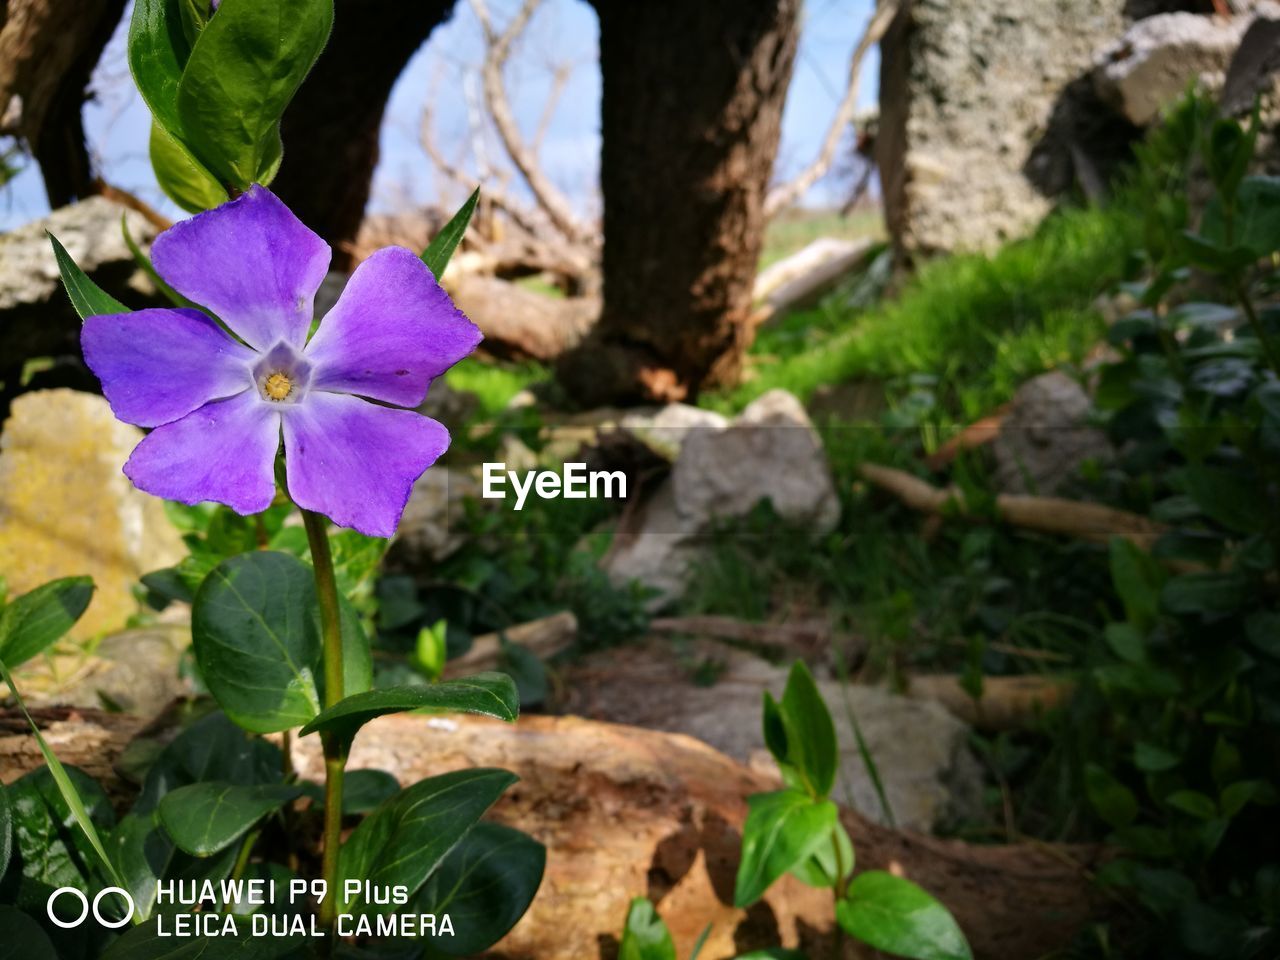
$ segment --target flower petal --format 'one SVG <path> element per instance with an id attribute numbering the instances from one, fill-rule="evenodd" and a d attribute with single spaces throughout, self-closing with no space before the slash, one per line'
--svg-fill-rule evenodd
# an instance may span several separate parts
<path id="1" fill-rule="evenodd" d="M 159 497 L 191 504 L 209 500 L 223 503 L 242 515 L 260 512 L 269 507 L 275 494 L 274 459 L 279 446 L 280 409 L 258 397 L 255 391 L 247 391 L 232 398 L 209 403 L 177 421 L 158 427 L 142 440 L 125 465 L 124 472 L 138 488 Z"/>
<path id="2" fill-rule="evenodd" d="M 210 401 L 236 394 L 252 386 L 251 364 L 256 354 L 228 336 L 213 320 L 195 309 L 157 309 L 88 317 L 82 326 L 81 341 L 85 362 L 101 382 L 106 397 L 118 419 L 149 428 L 176 420 Z"/>
<path id="3" fill-rule="evenodd" d="M 312 391 L 302 402 L 282 411 L 289 494 L 300 507 L 326 515 L 336 523 L 372 536 L 393 536 L 415 480 L 449 447 L 449 432 L 439 423 L 410 411 L 382 407 L 353 396 Z"/>
<path id="4" fill-rule="evenodd" d="M 483 337 L 478 328 L 457 309 L 418 256 L 404 247 L 389 247 L 377 251 L 356 268 L 336 305 L 330 310 L 307 347 L 306 356 L 317 366 L 313 389 L 353 393 L 409 408 L 422 402 L 431 381 L 471 352 Z"/>
<path id="5" fill-rule="evenodd" d="M 162 278 L 190 300 L 209 309 L 250 345 L 262 352 L 283 339 L 301 348 L 312 320 L 314 297 L 327 272 L 331 251 L 326 243 L 303 224 L 273 193 L 256 184 L 237 199 L 174 225 L 156 238 L 151 251 L 153 264 Z"/>

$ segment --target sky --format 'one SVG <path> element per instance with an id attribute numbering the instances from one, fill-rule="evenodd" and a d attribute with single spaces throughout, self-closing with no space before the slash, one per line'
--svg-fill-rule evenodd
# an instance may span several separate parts
<path id="1" fill-rule="evenodd" d="M 437 28 L 410 62 L 392 92 L 381 135 L 381 157 L 373 182 L 369 212 L 401 211 L 406 205 L 438 202 L 447 207 L 461 201 L 456 187 L 438 182 L 418 140 L 424 99 L 431 96 L 434 138 L 446 156 L 475 170 L 472 144 L 479 141 L 496 169 L 504 157 L 495 136 L 480 123 L 481 136 L 473 136 L 476 110 L 468 110 L 468 90 L 479 100 L 479 83 L 474 70 L 482 52 L 481 31 L 467 0 L 460 0 L 450 19 Z M 600 94 L 597 17 L 584 0 L 544 0 L 513 54 L 506 76 L 513 111 L 528 141 L 547 103 L 553 67 L 566 64 L 572 68 L 541 147 L 541 166 L 584 217 L 597 213 Z M 870 11 L 872 0 L 805 0 L 796 69 L 788 94 L 775 177 L 781 179 L 805 166 L 816 153 L 843 90 L 850 56 Z M 90 151 L 107 182 L 133 192 L 172 216 L 182 215 L 160 192 L 151 173 L 146 150 L 150 119 L 127 73 L 123 23 L 106 50 L 92 83 L 94 97 L 84 111 Z M 0 230 L 9 229 L 48 213 L 38 169 L 30 163 L 0 194 Z M 838 204 L 847 196 L 848 185 L 831 176 L 812 190 L 804 202 L 814 206 Z M 863 64 L 859 107 L 875 105 L 879 59 L 874 49 Z M 518 0 L 488 0 L 494 19 L 501 25 L 518 6 Z M 508 189 L 523 192 L 516 175 Z"/>

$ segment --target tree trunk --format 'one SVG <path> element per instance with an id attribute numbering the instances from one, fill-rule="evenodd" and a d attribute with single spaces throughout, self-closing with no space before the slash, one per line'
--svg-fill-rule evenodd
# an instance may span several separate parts
<path id="1" fill-rule="evenodd" d="M 453 0 L 336 0 L 334 30 L 328 45 L 282 119 L 284 158 L 272 188 L 293 211 L 334 247 L 333 268 L 347 270 L 353 266 L 350 250 L 363 217 L 378 156 L 379 134 L 386 102 L 406 63 L 453 7 Z"/>
<path id="2" fill-rule="evenodd" d="M 779 141 L 781 114 L 795 54 L 799 0 L 696 0 L 591 0 L 599 14 L 603 82 L 602 151 L 604 312 L 597 334 L 561 364 L 560 375 L 572 394 L 583 402 L 678 399 L 693 396 L 703 387 L 735 378 L 752 333 L 747 320 L 764 225 L 763 203 Z"/>
<path id="3" fill-rule="evenodd" d="M 0 133 L 15 135 L 26 141 L 41 168 L 49 204 L 55 209 L 94 193 L 94 179 L 87 150 L 81 116 L 90 77 L 124 10 L 124 0 L 12 0 L 0 3 Z"/>

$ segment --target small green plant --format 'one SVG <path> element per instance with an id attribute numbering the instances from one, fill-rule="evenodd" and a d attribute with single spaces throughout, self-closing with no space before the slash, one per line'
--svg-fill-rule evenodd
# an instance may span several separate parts
<path id="1" fill-rule="evenodd" d="M 1280 510 L 1280 310 L 1274 299 L 1280 284 L 1280 178 L 1246 175 L 1259 127 L 1215 117 L 1206 103 L 1190 97 L 1142 154 L 1137 181 L 1145 186 L 1143 279 L 1127 287 L 1139 306 L 1111 328 L 1110 341 L 1123 357 L 1105 369 L 1097 399 L 1120 454 L 1114 473 L 1118 487 L 1151 504 L 1151 514 L 1168 528 L 1149 551 L 1122 539 L 1110 545 L 1110 571 L 1117 601 L 1066 723 L 1073 726 L 1081 790 L 1123 855 L 1102 872 L 1105 883 L 1134 896 L 1153 919 L 1138 931 L 1138 947 L 1165 957 L 1261 958 L 1280 952 L 1280 851 L 1273 826 L 1276 800 L 1274 745 L 1280 733 Z M 1214 191 L 1198 218 L 1187 198 L 1187 180 L 1168 159 L 1190 150 Z"/>
<path id="2" fill-rule="evenodd" d="M 782 790 L 750 796 L 742 837 L 741 859 L 735 881 L 734 906 L 745 909 L 760 899 L 771 885 L 788 872 L 809 886 L 832 890 L 835 908 L 837 947 L 843 933 L 884 953 L 916 960 L 971 960 L 971 951 L 956 921 L 945 907 L 912 881 L 882 870 L 855 871 L 854 843 L 840 822 L 836 803 L 829 798 L 838 776 L 839 752 L 833 720 L 806 665 L 798 661 L 792 668 L 781 702 L 764 693 L 764 739 L 780 768 L 786 787 Z M 621 941 L 620 960 L 678 960 L 669 931 L 648 900 L 640 897 L 632 901 Z M 798 952 L 778 947 L 741 954 L 736 960 L 803 960 Z M 707 927 L 688 960 L 695 960 L 710 931 Z"/>

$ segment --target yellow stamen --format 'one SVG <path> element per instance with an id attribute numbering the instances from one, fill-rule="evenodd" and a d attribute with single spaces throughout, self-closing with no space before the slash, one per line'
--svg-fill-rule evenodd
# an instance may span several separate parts
<path id="1" fill-rule="evenodd" d="M 276 401 L 280 401 L 288 397 L 292 390 L 292 384 L 288 376 L 281 372 L 276 372 L 266 379 L 264 389 L 268 398 Z"/>

